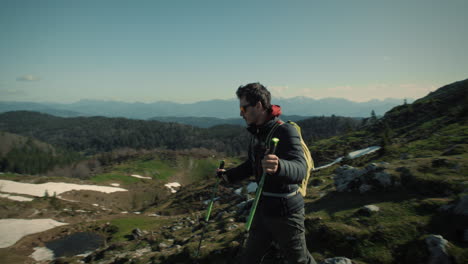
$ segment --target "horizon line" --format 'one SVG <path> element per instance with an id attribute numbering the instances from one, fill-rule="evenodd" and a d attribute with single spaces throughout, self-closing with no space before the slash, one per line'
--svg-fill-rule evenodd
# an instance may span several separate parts
<path id="1" fill-rule="evenodd" d="M 20 103 L 30 103 L 45 104 L 49 103 L 58 104 L 71 104 L 78 103 L 84 101 L 90 101 L 113 102 L 133 104 L 144 104 L 165 103 L 184 104 L 184 105 L 200 103 L 212 101 L 234 101 L 238 99 L 233 97 L 228 99 L 222 99 L 216 98 L 196 101 L 190 102 L 180 102 L 168 100 L 161 100 L 148 102 L 138 101 L 127 101 L 115 99 L 100 99 L 84 98 L 77 100 L 69 102 L 45 101 L 29 101 L 7 100 L 0 100 L 1 103 L 9 102 Z M 388 100 L 403 100 L 414 101 L 417 99 L 406 97 L 400 98 L 388 97 L 381 99 L 375 98 L 364 101 L 357 101 L 349 99 L 342 97 L 328 97 L 316 98 L 305 96 L 295 96 L 291 97 L 276 97 L 272 100 L 273 104 L 275 100 L 282 100 L 301 99 L 303 98 L 318 101 L 323 100 L 336 99 L 345 100 L 350 102 L 359 103 L 367 103 L 373 101 L 378 101 L 382 102 Z"/>

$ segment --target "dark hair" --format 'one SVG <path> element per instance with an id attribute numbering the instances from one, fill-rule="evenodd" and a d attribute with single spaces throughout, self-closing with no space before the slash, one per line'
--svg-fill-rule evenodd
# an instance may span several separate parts
<path id="1" fill-rule="evenodd" d="M 239 99 L 240 99 L 244 96 L 246 100 L 250 105 L 254 106 L 257 102 L 261 102 L 264 108 L 268 110 L 269 111 L 271 111 L 271 95 L 267 88 L 261 84 L 257 82 L 258 83 L 250 83 L 246 85 L 242 86 L 242 85 L 237 89 L 236 94 Z"/>

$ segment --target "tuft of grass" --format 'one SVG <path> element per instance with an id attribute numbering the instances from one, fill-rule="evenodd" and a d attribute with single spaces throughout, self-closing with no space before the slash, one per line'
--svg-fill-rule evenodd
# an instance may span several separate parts
<path id="1" fill-rule="evenodd" d="M 197 160 L 195 163 L 194 167 L 190 172 L 190 176 L 191 180 L 195 181 L 199 180 L 203 180 L 208 178 L 213 177 L 214 173 L 216 169 L 219 165 L 219 161 L 215 159 L 209 158 L 210 159 Z"/>

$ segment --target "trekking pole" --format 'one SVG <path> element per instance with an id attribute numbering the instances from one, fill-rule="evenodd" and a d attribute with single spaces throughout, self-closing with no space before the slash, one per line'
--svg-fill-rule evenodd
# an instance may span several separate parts
<path id="1" fill-rule="evenodd" d="M 217 192 L 220 180 L 220 175 L 218 175 L 222 172 L 218 172 L 217 175 L 217 179 L 212 191 L 211 200 L 209 205 L 207 211 L 205 218 L 203 230 L 201 235 L 197 251 L 195 257 L 198 258 L 200 251 L 202 241 L 206 230 L 206 225 L 207 227 L 208 223 L 211 213 L 214 202 L 215 196 Z M 219 169 L 223 169 L 225 164 L 224 160 L 223 160 L 220 162 Z"/>
<path id="2" fill-rule="evenodd" d="M 241 246 L 244 247 L 244 243 L 248 235 L 254 218 L 256 210 L 263 188 L 266 176 L 266 172 L 263 172 L 259 183 L 257 188 L 256 195 L 251 208 L 246 225 L 245 227 L 246 227 L 245 233 Z M 271 150 L 269 154 L 275 154 L 277 145 L 280 139 L 276 138 L 272 138 L 272 141 L 274 145 L 272 150 Z"/>

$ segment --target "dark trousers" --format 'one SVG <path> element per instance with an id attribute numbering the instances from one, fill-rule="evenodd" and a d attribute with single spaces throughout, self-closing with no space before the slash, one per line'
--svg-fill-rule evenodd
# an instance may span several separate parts
<path id="1" fill-rule="evenodd" d="M 257 212 L 249 234 L 246 247 L 242 255 L 240 264 L 261 264 L 271 247 L 273 241 L 278 245 L 283 256 L 290 264 L 316 264 L 316 262 L 309 252 L 306 246 L 304 220 L 304 208 L 300 211 L 287 216 L 275 217 L 265 216 L 259 211 Z"/>

